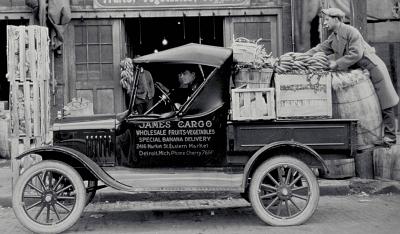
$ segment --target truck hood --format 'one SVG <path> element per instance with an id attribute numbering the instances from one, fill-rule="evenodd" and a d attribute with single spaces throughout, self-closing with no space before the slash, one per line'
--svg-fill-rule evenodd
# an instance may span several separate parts
<path id="1" fill-rule="evenodd" d="M 115 115 L 92 115 L 90 116 L 68 117 L 64 117 L 63 119 L 55 121 L 53 125 L 53 131 L 68 130 L 72 130 L 95 129 L 115 129 L 116 127 L 117 122 L 116 117 Z"/>

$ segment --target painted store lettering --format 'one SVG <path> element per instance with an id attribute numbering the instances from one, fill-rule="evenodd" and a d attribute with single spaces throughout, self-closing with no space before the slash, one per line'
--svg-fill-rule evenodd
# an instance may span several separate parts
<path id="1" fill-rule="evenodd" d="M 201 142 L 210 141 L 211 137 L 207 136 L 197 136 L 195 137 L 185 137 L 185 142 Z"/>
<path id="2" fill-rule="evenodd" d="M 154 129 L 156 130 L 136 130 L 136 134 L 139 136 L 143 135 L 146 136 L 150 136 L 154 135 L 158 136 L 163 135 L 167 135 L 167 130 L 163 129 L 164 130 L 160 130 Z"/>
<path id="3" fill-rule="evenodd" d="M 158 142 L 162 142 L 161 139 L 162 138 L 156 137 L 139 137 L 138 139 L 140 143 L 147 143 L 156 142 L 156 143 Z"/>
<path id="4" fill-rule="evenodd" d="M 213 135 L 215 134 L 215 130 L 213 129 L 180 129 L 174 130 L 176 129 L 172 129 L 168 130 L 168 135 Z"/>
<path id="5" fill-rule="evenodd" d="M 171 126 L 170 121 L 165 121 L 167 122 L 149 122 L 141 123 L 137 126 L 140 128 L 159 128 L 163 129 L 170 128 Z"/>
<path id="6" fill-rule="evenodd" d="M 198 120 L 200 121 L 191 120 L 193 121 L 179 121 L 178 123 L 178 127 L 181 128 L 197 128 L 212 127 L 212 121 L 208 120 L 209 121 Z"/>

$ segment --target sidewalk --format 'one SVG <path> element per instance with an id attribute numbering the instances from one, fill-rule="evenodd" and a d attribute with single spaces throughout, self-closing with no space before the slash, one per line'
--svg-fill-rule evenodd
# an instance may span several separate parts
<path id="1" fill-rule="evenodd" d="M 111 188 L 105 188 L 98 191 L 95 198 L 93 200 L 94 203 L 99 202 L 108 202 L 110 203 L 120 201 L 160 201 L 183 200 L 206 199 L 229 199 L 240 198 L 239 194 L 227 192 L 209 192 L 199 193 L 177 192 L 147 193 L 134 193 L 136 194 L 120 192 Z M 320 196 L 332 196 L 354 194 L 362 193 L 371 194 L 384 194 L 391 193 L 400 194 L 400 181 L 382 180 L 372 180 L 368 179 L 350 178 L 352 179 L 334 180 L 319 179 L 320 191 Z M 0 207 L 11 207 L 11 170 L 9 160 L 0 160 Z"/>

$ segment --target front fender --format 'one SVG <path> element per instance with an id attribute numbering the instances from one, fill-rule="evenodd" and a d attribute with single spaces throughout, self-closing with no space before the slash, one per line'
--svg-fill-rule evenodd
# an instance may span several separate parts
<path id="1" fill-rule="evenodd" d="M 292 141 L 279 141 L 266 145 L 258 150 L 253 155 L 246 164 L 244 171 L 244 175 L 242 185 L 246 188 L 248 183 L 248 179 L 252 174 L 258 165 L 264 161 L 276 155 L 283 154 L 290 152 L 303 153 L 300 157 L 300 154 L 294 155 L 288 155 L 297 158 L 304 162 L 308 165 L 315 165 L 323 169 L 325 174 L 328 173 L 328 169 L 322 157 L 314 150 L 308 146 L 298 142 Z"/>
<path id="2" fill-rule="evenodd" d="M 65 163 L 79 170 L 77 171 L 81 173 L 81 176 L 83 172 L 84 176 L 94 177 L 101 181 L 108 186 L 112 187 L 119 190 L 127 191 L 132 188 L 115 180 L 91 159 L 82 153 L 76 150 L 67 147 L 61 146 L 44 146 L 42 147 L 35 148 L 24 152 L 20 155 L 16 157 L 17 161 L 31 154 L 36 154 L 41 156 L 43 160 L 57 160 Z"/>

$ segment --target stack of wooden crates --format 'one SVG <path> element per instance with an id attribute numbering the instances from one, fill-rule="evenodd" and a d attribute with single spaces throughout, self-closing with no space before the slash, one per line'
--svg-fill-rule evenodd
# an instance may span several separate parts
<path id="1" fill-rule="evenodd" d="M 21 162 L 15 159 L 16 156 L 29 149 L 40 146 L 45 142 L 49 134 L 50 122 L 50 102 L 49 79 L 50 74 L 49 65 L 49 43 L 48 30 L 46 27 L 34 26 L 7 26 L 7 66 L 8 72 L 7 76 L 10 83 L 10 139 L 13 179 L 17 178 L 22 166 Z"/>

